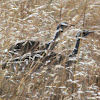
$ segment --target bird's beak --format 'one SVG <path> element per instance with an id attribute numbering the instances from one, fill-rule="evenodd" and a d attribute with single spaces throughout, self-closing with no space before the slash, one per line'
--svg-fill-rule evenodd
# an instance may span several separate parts
<path id="1" fill-rule="evenodd" d="M 71 24 L 68 26 L 76 26 L 72 24 Z"/>
<path id="2" fill-rule="evenodd" d="M 88 31 L 88 33 L 94 33 L 96 31 Z"/>

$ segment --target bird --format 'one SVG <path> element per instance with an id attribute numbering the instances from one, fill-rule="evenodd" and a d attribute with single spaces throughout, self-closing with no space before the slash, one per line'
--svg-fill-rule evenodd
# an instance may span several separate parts
<path id="1" fill-rule="evenodd" d="M 51 65 L 49 64 L 54 65 L 61 64 L 64 60 L 65 59 L 66 59 L 65 63 L 65 67 L 69 67 L 70 66 L 77 61 L 69 58 L 71 58 L 76 57 L 78 53 L 80 42 L 81 36 L 84 37 L 85 37 L 91 33 L 94 33 L 94 31 L 80 30 L 76 35 L 76 39 L 75 46 L 71 54 L 65 55 L 60 54 L 53 51 L 51 51 L 47 53 L 46 54 L 45 50 L 32 51 L 31 54 L 29 54 L 27 53 L 20 57 L 13 59 L 12 62 L 22 61 L 26 61 L 23 63 L 22 63 L 21 67 L 21 69 L 23 65 L 26 66 L 24 65 L 28 66 L 27 65 L 32 63 L 34 60 L 34 64 L 33 67 L 37 62 L 38 64 L 38 65 L 36 69 L 38 69 L 42 66 Z M 7 67 L 3 66 L 2 69 L 4 69 Z M 13 65 L 15 65 L 14 63 Z"/>
<path id="2" fill-rule="evenodd" d="M 11 46 L 8 50 L 8 54 L 11 56 L 11 60 L 7 60 L 9 61 L 7 62 L 12 61 L 13 58 L 14 61 L 20 58 L 26 57 L 26 55 L 30 56 L 34 54 L 36 57 L 36 53 L 35 52 L 43 51 L 44 50 L 49 50 L 47 49 L 52 50 L 53 50 L 58 43 L 56 40 L 57 40 L 57 39 L 61 34 L 62 33 L 63 33 L 66 28 L 73 26 L 74 26 L 76 25 L 69 24 L 66 22 L 60 22 L 57 26 L 54 38 L 49 42 L 48 43 L 44 43 L 41 41 L 28 40 L 24 40 L 17 42 Z M 3 64 L 4 65 L 7 63 Z M 42 52 L 41 53 L 42 55 Z"/>
<path id="3" fill-rule="evenodd" d="M 27 40 L 23 40 L 16 43 L 10 47 L 8 51 L 9 51 L 10 55 L 19 55 L 19 54 L 23 55 L 30 51 L 45 50 L 47 50 L 49 48 L 51 50 L 53 50 L 55 46 L 56 46 L 58 42 L 55 42 L 57 39 L 61 34 L 62 33 L 64 32 L 65 28 L 72 26 L 75 26 L 70 24 L 69 24 L 65 22 L 60 22 L 57 26 L 55 35 L 53 39 L 49 42 L 48 43 L 44 43 L 41 41 Z"/>
<path id="4" fill-rule="evenodd" d="M 70 58 L 76 57 L 77 53 L 78 54 L 80 43 L 81 38 L 84 37 L 88 36 L 90 34 L 96 32 L 94 31 L 89 31 L 85 29 L 86 30 L 79 30 L 77 34 L 76 35 L 76 40 L 74 50 L 73 48 L 72 54 L 69 55 L 69 59 L 66 63 L 66 67 L 68 67 L 74 62 L 76 62 L 76 58 L 75 60 L 73 59 L 70 60 Z"/>

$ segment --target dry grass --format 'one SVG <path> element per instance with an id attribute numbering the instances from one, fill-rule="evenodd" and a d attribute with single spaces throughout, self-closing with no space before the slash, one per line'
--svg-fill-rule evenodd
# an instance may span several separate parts
<path id="1" fill-rule="evenodd" d="M 0 100 L 13 100 L 50 100 L 99 100 L 100 98 L 100 1 L 98 0 L 87 0 L 87 5 L 85 13 L 84 28 L 83 25 L 84 13 L 84 9 L 86 5 L 84 0 L 29 0 L 0 0 L 0 61 L 1 59 L 0 68 Z M 12 70 L 9 64 L 8 67 L 10 67 L 2 71 L 2 63 L 5 61 L 10 59 L 10 58 L 6 52 L 5 54 L 5 50 L 9 48 L 11 45 L 17 41 L 25 39 L 32 39 L 42 41 L 49 41 L 53 38 L 55 29 L 56 29 L 57 24 L 62 21 L 66 21 L 66 22 L 75 24 L 75 27 L 71 28 L 70 28 L 60 37 L 61 41 L 60 39 L 58 46 L 54 49 L 55 52 L 63 54 L 67 56 L 72 50 L 74 46 L 75 39 L 75 35 L 78 29 L 83 29 L 94 30 L 95 32 L 96 33 L 90 35 L 88 38 L 81 41 L 79 56 L 81 55 L 83 59 L 79 60 L 77 64 L 73 64 L 70 68 L 66 68 L 60 64 L 55 66 L 54 65 L 42 66 L 41 68 L 34 72 L 33 71 L 34 68 L 31 68 L 29 64 L 26 69 L 27 70 L 21 71 L 17 70 L 16 72 L 12 71 Z M 19 65 L 17 65 L 17 68 L 19 68 Z"/>

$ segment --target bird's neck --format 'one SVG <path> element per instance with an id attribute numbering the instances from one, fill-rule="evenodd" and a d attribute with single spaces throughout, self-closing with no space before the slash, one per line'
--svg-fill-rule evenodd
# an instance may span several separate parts
<path id="1" fill-rule="evenodd" d="M 61 29 L 57 30 L 55 35 L 53 39 L 53 41 L 56 41 L 59 36 L 60 36 L 63 31 L 64 30 Z"/>
<path id="2" fill-rule="evenodd" d="M 56 41 L 59 36 L 60 36 L 63 31 L 62 29 L 58 29 L 56 32 L 55 36 L 54 36 L 53 40 L 52 40 L 47 44 L 46 49 L 48 49 L 51 44 Z"/>
<path id="3" fill-rule="evenodd" d="M 73 50 L 72 55 L 69 55 L 71 56 L 69 57 L 74 56 L 78 53 L 80 42 L 80 38 L 77 38 L 77 40 L 75 44 L 75 46 Z"/>
<path id="4" fill-rule="evenodd" d="M 75 44 L 75 49 L 74 47 L 73 53 L 75 56 L 78 52 L 80 43 L 80 39 L 78 38 Z"/>

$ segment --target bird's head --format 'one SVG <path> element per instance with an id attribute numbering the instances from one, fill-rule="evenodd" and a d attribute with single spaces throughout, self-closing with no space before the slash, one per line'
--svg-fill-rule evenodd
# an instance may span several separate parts
<path id="1" fill-rule="evenodd" d="M 62 22 L 57 25 L 57 30 L 62 29 L 62 31 L 69 26 L 74 26 L 76 25 L 71 25 L 65 22 Z"/>
<path id="2" fill-rule="evenodd" d="M 77 39 L 79 36 L 80 38 L 82 33 L 82 37 L 84 37 L 90 34 L 90 33 L 94 33 L 94 31 L 92 31 L 82 30 L 84 31 L 80 30 L 76 35 Z"/>

